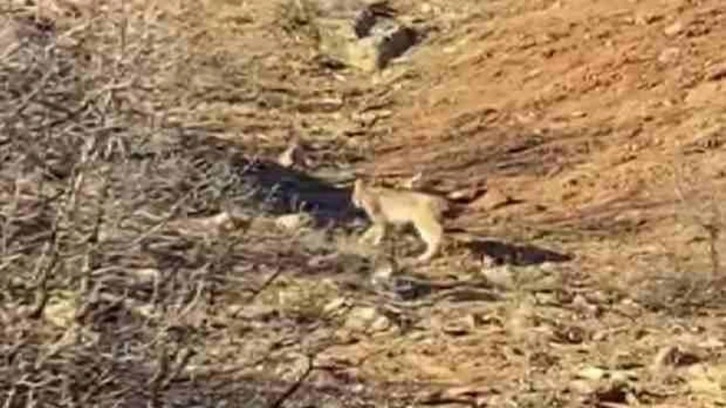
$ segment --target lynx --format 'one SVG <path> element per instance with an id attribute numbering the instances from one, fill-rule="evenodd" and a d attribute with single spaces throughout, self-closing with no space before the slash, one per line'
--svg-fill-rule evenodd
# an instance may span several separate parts
<path id="1" fill-rule="evenodd" d="M 390 225 L 401 225 L 412 224 L 428 248 L 417 258 L 417 262 L 428 262 L 437 254 L 443 239 L 444 229 L 442 222 L 445 214 L 451 210 L 451 203 L 445 198 L 430 194 L 408 190 L 401 190 L 392 188 L 367 186 L 361 179 L 356 179 L 351 199 L 354 206 L 363 209 L 373 224 L 361 237 L 362 242 L 372 241 L 373 245 L 379 245 L 385 236 Z"/>

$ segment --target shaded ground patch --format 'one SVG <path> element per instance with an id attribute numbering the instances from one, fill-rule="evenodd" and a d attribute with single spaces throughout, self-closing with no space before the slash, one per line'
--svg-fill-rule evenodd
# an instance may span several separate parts
<path id="1" fill-rule="evenodd" d="M 558 252 L 546 249 L 533 245 L 518 245 L 495 240 L 476 240 L 465 244 L 476 256 L 482 256 L 492 258 L 496 264 L 509 264 L 517 266 L 527 266 L 540 264 L 548 262 L 560 263 L 570 261 L 574 259 L 573 255 Z"/>

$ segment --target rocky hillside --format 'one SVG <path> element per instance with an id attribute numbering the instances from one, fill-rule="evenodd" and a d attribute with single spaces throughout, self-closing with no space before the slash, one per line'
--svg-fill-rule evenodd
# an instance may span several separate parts
<path id="1" fill-rule="evenodd" d="M 160 1 L 12 0 L 0 9 L 0 116 L 0 191 L 1 271 L 0 389 L 9 407 L 37 404 L 69 406 L 488 406 L 711 407 L 726 404 L 725 273 L 722 262 L 726 119 L 726 48 L 726 10 L 718 0 L 374 1 L 370 0 Z M 428 266 L 405 262 L 423 248 L 413 235 L 395 235 L 379 250 L 357 242 L 366 220 L 350 206 L 350 183 L 357 174 L 393 186 L 412 180 L 445 194 L 483 190 L 451 224 L 477 238 L 449 246 Z M 299 146 L 300 160 L 279 161 L 279 155 L 292 145 Z"/>

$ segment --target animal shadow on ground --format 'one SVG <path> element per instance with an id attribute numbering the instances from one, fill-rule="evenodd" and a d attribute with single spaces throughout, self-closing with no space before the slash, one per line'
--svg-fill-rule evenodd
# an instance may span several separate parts
<path id="1" fill-rule="evenodd" d="M 479 239 L 465 244 L 467 248 L 478 257 L 488 257 L 494 260 L 495 264 L 510 264 L 516 266 L 527 266 L 536 265 L 548 262 L 560 263 L 573 260 L 573 255 L 561 253 L 531 245 L 518 245 L 490 239 Z"/>
<path id="2" fill-rule="evenodd" d="M 256 196 L 257 200 L 263 203 L 265 211 L 275 215 L 299 211 L 303 211 L 309 213 L 319 225 L 342 224 L 348 224 L 363 220 L 363 215 L 361 211 L 353 206 L 351 200 L 351 188 L 335 186 L 325 181 L 300 171 L 283 167 L 273 162 L 257 162 L 246 176 L 257 190 Z"/>
<path id="3" fill-rule="evenodd" d="M 212 191 L 207 198 L 217 200 L 220 196 L 227 205 L 246 207 L 251 204 L 259 211 L 273 216 L 298 212 L 305 212 L 311 215 L 319 226 L 335 224 L 345 225 L 361 219 L 363 214 L 351 204 L 351 187 L 338 187 L 327 181 L 294 169 L 281 166 L 273 161 L 248 156 L 242 147 L 233 142 L 206 135 L 185 132 L 179 137 L 172 137 L 170 142 L 163 146 L 164 154 L 175 154 L 183 158 L 193 168 L 188 170 L 183 162 L 176 173 L 183 174 L 185 169 L 189 174 L 184 174 L 184 179 L 197 180 Z M 209 207 L 206 202 L 200 207 Z"/>

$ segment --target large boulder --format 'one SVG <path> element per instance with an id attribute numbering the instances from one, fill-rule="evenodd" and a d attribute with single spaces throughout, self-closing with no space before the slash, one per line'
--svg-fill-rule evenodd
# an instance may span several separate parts
<path id="1" fill-rule="evenodd" d="M 393 60 L 401 55 L 418 42 L 417 30 L 398 22 L 395 18 L 395 11 L 389 6 L 387 1 L 355 0 L 307 0 L 315 3 L 310 7 L 317 13 L 314 22 L 319 41 L 319 49 L 321 53 L 345 65 L 369 72 L 385 68 Z"/>

